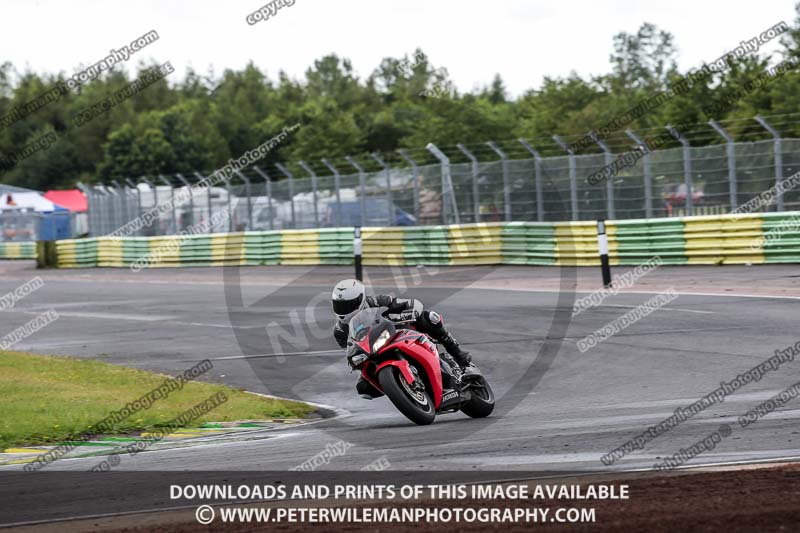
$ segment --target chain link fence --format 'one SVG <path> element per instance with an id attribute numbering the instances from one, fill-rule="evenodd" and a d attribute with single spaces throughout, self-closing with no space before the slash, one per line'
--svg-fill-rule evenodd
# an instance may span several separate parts
<path id="1" fill-rule="evenodd" d="M 0 210 L 0 242 L 29 242 L 39 240 L 55 240 L 79 237 L 87 234 L 88 230 L 85 214 L 63 211 L 48 213 L 39 213 L 31 209 L 18 208 Z"/>
<path id="2" fill-rule="evenodd" d="M 138 235 L 171 235 L 205 224 L 210 232 L 249 231 L 347 226 L 428 225 L 434 224 L 507 221 L 554 221 L 645 218 L 728 213 L 800 170 L 800 139 L 787 138 L 696 147 L 686 146 L 648 152 L 633 165 L 622 169 L 608 181 L 592 186 L 586 179 L 619 155 L 606 153 L 541 157 L 531 149 L 508 155 L 496 145 L 488 152 L 492 159 L 482 161 L 461 145 L 445 154 L 430 144 L 428 150 L 438 152 L 439 162 L 420 164 L 406 154 L 385 166 L 372 162 L 371 168 L 350 158 L 337 166 L 326 160 L 316 164 L 280 165 L 269 173 L 258 165 L 239 172 L 229 181 L 206 189 L 189 187 L 203 178 L 202 174 L 148 177 L 118 183 L 80 187 L 88 197 L 90 235 L 107 235 L 188 188 L 190 200 L 162 213 L 153 223 L 138 230 Z M 800 209 L 800 190 L 788 190 L 774 205 L 760 206 L 759 211 Z"/>

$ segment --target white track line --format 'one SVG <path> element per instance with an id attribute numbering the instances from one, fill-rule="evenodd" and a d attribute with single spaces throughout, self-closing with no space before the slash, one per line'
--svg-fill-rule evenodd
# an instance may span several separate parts
<path id="1" fill-rule="evenodd" d="M 218 357 L 214 358 L 209 359 L 215 361 L 224 360 L 229 360 L 246 359 L 257 358 L 274 357 L 298 355 L 306 355 L 343 353 L 343 349 L 332 349 L 328 350 L 307 351 L 291 352 L 269 353 Z"/>
<path id="2" fill-rule="evenodd" d="M 675 288 L 675 292 L 680 295 L 695 296 L 708 296 L 731 297 L 774 299 L 789 299 L 800 300 L 800 296 L 763 295 L 736 293 L 729 292 L 723 293 L 714 293 L 683 291 Z M 523 287 L 513 288 L 495 287 L 486 285 L 474 284 L 464 288 L 471 290 L 490 290 L 503 291 L 526 292 L 536 292 L 560 294 L 562 292 L 571 292 L 566 290 L 543 289 L 527 288 Z M 627 294 L 639 294 L 648 295 L 661 294 L 663 291 L 620 291 L 616 295 Z M 597 291 L 577 290 L 572 291 L 577 294 L 591 294 Z M 426 288 L 454 288 L 446 286 L 426 286 Z"/>
<path id="3" fill-rule="evenodd" d="M 718 314 L 717 312 L 696 310 L 665 307 L 657 308 L 658 311 L 668 311 L 683 312 L 703 314 Z M 610 307 L 627 308 L 632 309 L 637 308 L 637 306 L 616 304 L 607 304 L 603 303 L 596 307 Z"/>

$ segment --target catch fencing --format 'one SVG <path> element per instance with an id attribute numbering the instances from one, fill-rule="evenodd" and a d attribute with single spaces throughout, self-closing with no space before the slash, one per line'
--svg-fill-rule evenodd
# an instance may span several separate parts
<path id="1" fill-rule="evenodd" d="M 137 231 L 136 236 L 162 236 L 178 234 L 216 219 L 213 232 L 230 232 L 363 226 L 415 226 L 477 222 L 618 220 L 732 213 L 764 191 L 800 170 L 800 139 L 780 138 L 750 142 L 735 142 L 699 147 L 685 146 L 647 152 L 634 163 L 600 184 L 592 185 L 586 179 L 620 154 L 602 153 L 541 157 L 536 149 L 523 140 L 475 147 L 428 147 L 426 160 L 418 152 L 404 151 L 388 164 L 374 154 L 366 158 L 280 164 L 270 171 L 255 165 L 212 187 L 190 187 L 205 177 L 199 172 L 112 182 L 104 185 L 80 186 L 88 197 L 90 236 L 108 235 L 149 210 L 189 191 L 189 200 L 161 214 L 154 223 Z M 753 212 L 800 210 L 800 187 L 779 195 L 774 203 L 757 206 Z M 432 152 L 440 159 L 430 164 Z"/>
<path id="2" fill-rule="evenodd" d="M 0 210 L 0 259 L 36 259 L 36 241 L 51 241 L 85 236 L 87 232 L 86 215 L 82 213 L 75 213 L 64 211 L 48 213 L 38 213 L 30 209 L 11 208 Z"/>

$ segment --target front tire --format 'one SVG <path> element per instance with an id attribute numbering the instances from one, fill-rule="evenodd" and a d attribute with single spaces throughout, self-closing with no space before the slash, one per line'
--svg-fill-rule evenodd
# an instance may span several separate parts
<path id="1" fill-rule="evenodd" d="M 464 414 L 474 418 L 480 418 L 487 417 L 493 412 L 495 404 L 495 397 L 492 389 L 488 382 L 483 376 L 473 382 L 475 383 L 470 389 L 470 401 L 462 405 L 461 410 Z"/>
<path id="2" fill-rule="evenodd" d="M 378 377 L 385 394 L 399 411 L 410 420 L 419 425 L 429 425 L 435 420 L 435 409 L 429 394 L 424 388 L 414 390 L 413 385 L 408 384 L 397 367 L 390 365 L 379 371 Z M 415 375 L 417 380 L 421 379 Z"/>

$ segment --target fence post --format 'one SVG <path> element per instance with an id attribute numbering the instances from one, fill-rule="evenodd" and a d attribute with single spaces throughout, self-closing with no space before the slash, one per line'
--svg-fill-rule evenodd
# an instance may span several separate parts
<path id="1" fill-rule="evenodd" d="M 288 180 L 288 185 L 290 201 L 291 223 L 292 229 L 297 229 L 294 195 L 294 179 L 293 175 L 284 165 L 280 163 L 276 163 L 276 167 L 285 175 Z"/>
<path id="2" fill-rule="evenodd" d="M 92 199 L 92 203 L 94 204 L 93 229 L 93 236 L 97 237 L 102 235 L 103 226 L 102 225 L 102 204 L 99 198 L 99 194 L 96 190 L 94 185 L 89 185 L 89 193 Z"/>
<path id="3" fill-rule="evenodd" d="M 205 186 L 207 199 L 207 213 L 208 223 L 210 224 L 211 218 L 213 213 L 211 185 L 209 184 Z M 201 182 L 207 178 L 202 176 L 199 172 L 195 171 L 194 173 L 197 178 Z"/>
<path id="4" fill-rule="evenodd" d="M 88 185 L 94 206 L 94 223 L 93 236 L 96 237 L 103 235 L 102 209 L 102 202 L 100 198 L 100 194 L 97 190 L 95 185 Z"/>
<path id="5" fill-rule="evenodd" d="M 576 156 L 572 148 L 568 145 L 557 135 L 553 135 L 552 137 L 561 148 L 568 154 L 569 166 L 570 190 L 571 207 L 572 215 L 572 220 L 576 221 L 579 220 L 579 214 L 577 192 L 576 163 Z"/>
<path id="6" fill-rule="evenodd" d="M 377 152 L 370 154 L 373 159 L 383 168 L 386 179 L 386 195 L 388 206 L 388 220 L 387 225 L 394 226 L 395 218 L 391 186 L 390 168 L 380 156 Z"/>
<path id="7" fill-rule="evenodd" d="M 366 203 L 366 185 L 365 181 L 366 179 L 363 167 L 359 164 L 350 156 L 345 156 L 345 160 L 353 166 L 357 170 L 359 177 L 360 200 L 361 220 L 360 226 L 367 225 L 367 221 L 366 214 L 367 216 Z"/>
<path id="8" fill-rule="evenodd" d="M 643 162 L 644 186 L 645 192 L 645 214 L 646 218 L 653 218 L 652 197 L 652 179 L 650 161 L 650 152 L 645 142 L 630 129 L 626 129 L 625 132 L 633 141 L 637 143 L 638 148 L 643 152 L 642 162 Z"/>
<path id="9" fill-rule="evenodd" d="M 449 218 L 447 213 L 448 209 L 447 201 L 448 189 L 452 205 L 456 225 L 460 223 L 460 216 L 455 199 L 454 192 L 450 175 L 450 160 L 434 143 L 429 143 L 425 148 L 441 161 L 442 187 L 442 212 L 443 224 L 448 224 Z"/>
<path id="10" fill-rule="evenodd" d="M 95 236 L 94 233 L 95 229 L 94 228 L 95 224 L 93 223 L 95 204 L 93 200 L 90 188 L 78 181 L 76 185 L 79 190 L 83 192 L 87 199 L 87 230 L 89 236 Z"/>
<path id="11" fill-rule="evenodd" d="M 315 229 L 320 227 L 319 219 L 318 200 L 318 196 L 317 175 L 309 165 L 305 161 L 301 160 L 298 163 L 309 175 L 311 179 L 312 189 L 313 209 Z"/>
<path id="12" fill-rule="evenodd" d="M 170 197 L 172 217 L 173 227 L 172 234 L 175 234 L 177 231 L 177 218 L 176 207 L 174 199 L 174 189 L 171 184 L 163 175 L 159 174 L 159 178 L 164 184 L 170 188 Z"/>
<path id="13" fill-rule="evenodd" d="M 729 184 L 730 209 L 732 213 L 738 208 L 737 190 L 736 165 L 735 158 L 735 145 L 732 136 L 725 130 L 714 120 L 711 120 L 707 123 L 724 138 L 726 142 L 726 148 Z"/>
<path id="14" fill-rule="evenodd" d="M 93 186 L 96 195 L 101 197 L 100 205 L 102 206 L 99 212 L 101 220 L 100 221 L 100 231 L 99 235 L 108 235 L 110 225 L 108 222 L 108 193 L 103 187 L 99 185 Z"/>
<path id="15" fill-rule="evenodd" d="M 185 178 L 181 173 L 176 173 L 176 177 L 182 182 L 187 189 L 187 191 L 189 194 L 189 209 L 190 215 L 183 225 L 182 229 L 194 225 L 194 204 L 193 195 L 194 191 L 190 183 Z"/>
<path id="16" fill-rule="evenodd" d="M 535 179 L 536 200 L 537 206 L 537 219 L 540 223 L 544 221 L 544 213 L 543 194 L 541 168 L 541 157 L 538 151 L 532 147 L 529 143 L 522 138 L 517 139 L 534 157 Z"/>
<path id="17" fill-rule="evenodd" d="M 342 223 L 342 213 L 340 191 L 340 174 L 338 170 L 335 166 L 330 163 L 326 158 L 320 159 L 326 167 L 333 173 L 334 177 L 335 190 L 336 202 L 337 207 L 336 210 L 336 227 L 341 227 Z"/>
<path id="18" fill-rule="evenodd" d="M 601 271 L 603 283 L 603 286 L 609 288 L 612 286 L 612 282 L 610 270 L 608 241 L 606 231 L 605 220 L 597 220 L 597 232 L 598 250 L 601 261 Z"/>
<path id="19" fill-rule="evenodd" d="M 109 229 L 106 234 L 113 232 L 118 227 L 117 222 L 118 213 L 119 195 L 115 189 L 108 184 L 104 184 L 103 187 L 107 195 L 111 196 L 108 204 L 107 204 L 109 211 L 108 221 L 109 225 Z"/>
<path id="20" fill-rule="evenodd" d="M 504 210 L 504 218 L 506 222 L 512 221 L 511 202 L 510 200 L 511 196 L 509 170 L 509 163 L 506 153 L 499 148 L 493 141 L 491 141 L 486 143 L 501 159 L 503 182 Z"/>
<path id="21" fill-rule="evenodd" d="M 153 207 L 158 214 L 157 205 L 158 207 L 158 193 L 157 188 L 151 180 L 146 176 L 142 176 L 140 179 L 150 186 L 153 193 L 154 202 Z M 160 235 L 160 214 L 155 221 L 154 235 Z"/>
<path id="22" fill-rule="evenodd" d="M 416 161 L 408 155 L 406 151 L 402 149 L 398 149 L 397 152 L 411 165 L 413 176 L 414 213 L 415 219 L 419 223 L 419 168 Z"/>
<path id="23" fill-rule="evenodd" d="M 686 196 L 685 207 L 687 216 L 692 216 L 693 212 L 693 186 L 691 170 L 691 157 L 689 141 L 674 127 L 668 124 L 666 128 L 673 137 L 680 142 L 683 148 L 683 162 L 686 191 Z"/>
<path id="24" fill-rule="evenodd" d="M 471 162 L 472 184 L 474 222 L 481 222 L 480 211 L 479 184 L 478 182 L 479 174 L 479 167 L 477 158 L 461 143 L 458 143 L 457 146 L 465 156 L 469 158 Z"/>
<path id="25" fill-rule="evenodd" d="M 140 217 L 142 215 L 141 192 L 138 186 L 138 183 L 134 183 L 130 178 L 126 178 L 125 181 L 137 194 L 137 216 L 131 219 Z M 141 234 L 141 228 L 137 233 Z"/>
<path id="26" fill-rule="evenodd" d="M 106 234 L 113 232 L 118 227 L 117 221 L 119 213 L 118 205 L 120 198 L 118 192 L 110 185 L 104 183 L 103 187 L 107 195 L 111 196 L 107 205 L 109 210 L 109 214 L 108 218 L 109 228 Z"/>
<path id="27" fill-rule="evenodd" d="M 121 186 L 119 182 L 115 180 L 111 180 L 111 182 L 114 186 L 118 199 L 119 197 L 120 209 L 116 212 L 119 216 L 119 222 L 115 225 L 119 228 L 125 225 L 128 220 L 128 198 L 127 191 Z"/>
<path id="28" fill-rule="evenodd" d="M 362 257 L 362 234 L 360 226 L 355 226 L 354 229 L 353 250 L 354 254 L 355 278 L 360 281 L 363 280 Z"/>
<path id="29" fill-rule="evenodd" d="M 106 219 L 108 225 L 105 234 L 108 234 L 115 230 L 117 208 L 116 210 L 118 194 L 108 185 L 103 183 L 102 187 L 104 195 L 107 197 L 106 205 L 107 215 Z"/>
<path id="30" fill-rule="evenodd" d="M 440 160 L 441 168 L 440 172 L 441 176 L 441 207 L 442 224 L 447 224 L 449 219 L 448 214 L 447 190 L 446 189 L 446 176 L 449 172 L 449 158 L 430 142 L 427 147 L 431 153 Z"/>
<path id="31" fill-rule="evenodd" d="M 90 202 L 93 206 L 93 213 L 91 213 L 92 223 L 91 236 L 96 237 L 102 235 L 102 223 L 101 216 L 102 208 L 98 199 L 98 194 L 92 184 L 87 187 L 87 198 L 91 198 Z"/>
<path id="32" fill-rule="evenodd" d="M 613 176 L 606 180 L 607 210 L 607 219 L 614 220 L 615 218 L 614 201 L 614 195 Z M 589 134 L 594 141 L 604 151 L 604 165 L 609 166 L 613 161 L 613 155 L 609 147 L 604 141 L 600 139 L 596 132 L 593 132 Z"/>
<path id="33" fill-rule="evenodd" d="M 253 170 L 260 176 L 265 180 L 266 188 L 266 193 L 268 200 L 269 229 L 272 230 L 274 229 L 274 224 L 273 220 L 274 216 L 273 209 L 272 199 L 271 180 L 267 173 L 257 166 L 253 165 Z"/>
<path id="34" fill-rule="evenodd" d="M 116 189 L 110 185 L 104 184 L 104 188 L 107 194 L 111 196 L 109 207 L 109 228 L 114 228 L 109 231 L 106 234 L 113 232 L 117 228 L 121 226 L 118 223 L 118 217 L 120 214 L 121 197 Z"/>
<path id="35" fill-rule="evenodd" d="M 776 207 L 777 211 L 784 211 L 784 200 L 782 183 L 783 181 L 782 154 L 782 140 L 779 132 L 775 129 L 761 116 L 757 115 L 754 119 L 767 130 L 774 137 L 774 161 L 776 181 Z"/>
<path id="36" fill-rule="evenodd" d="M 248 223 L 247 230 L 251 230 L 253 226 L 252 215 L 251 190 L 251 183 L 248 177 L 244 174 L 238 170 L 233 172 L 245 183 L 245 190 L 247 201 L 247 209 Z"/>
<path id="37" fill-rule="evenodd" d="M 228 223 L 228 227 L 227 232 L 234 232 L 233 219 L 233 213 L 231 208 L 232 198 L 232 194 L 231 189 L 230 182 L 228 178 L 222 178 L 225 185 L 225 189 L 227 193 L 227 201 Z"/>

